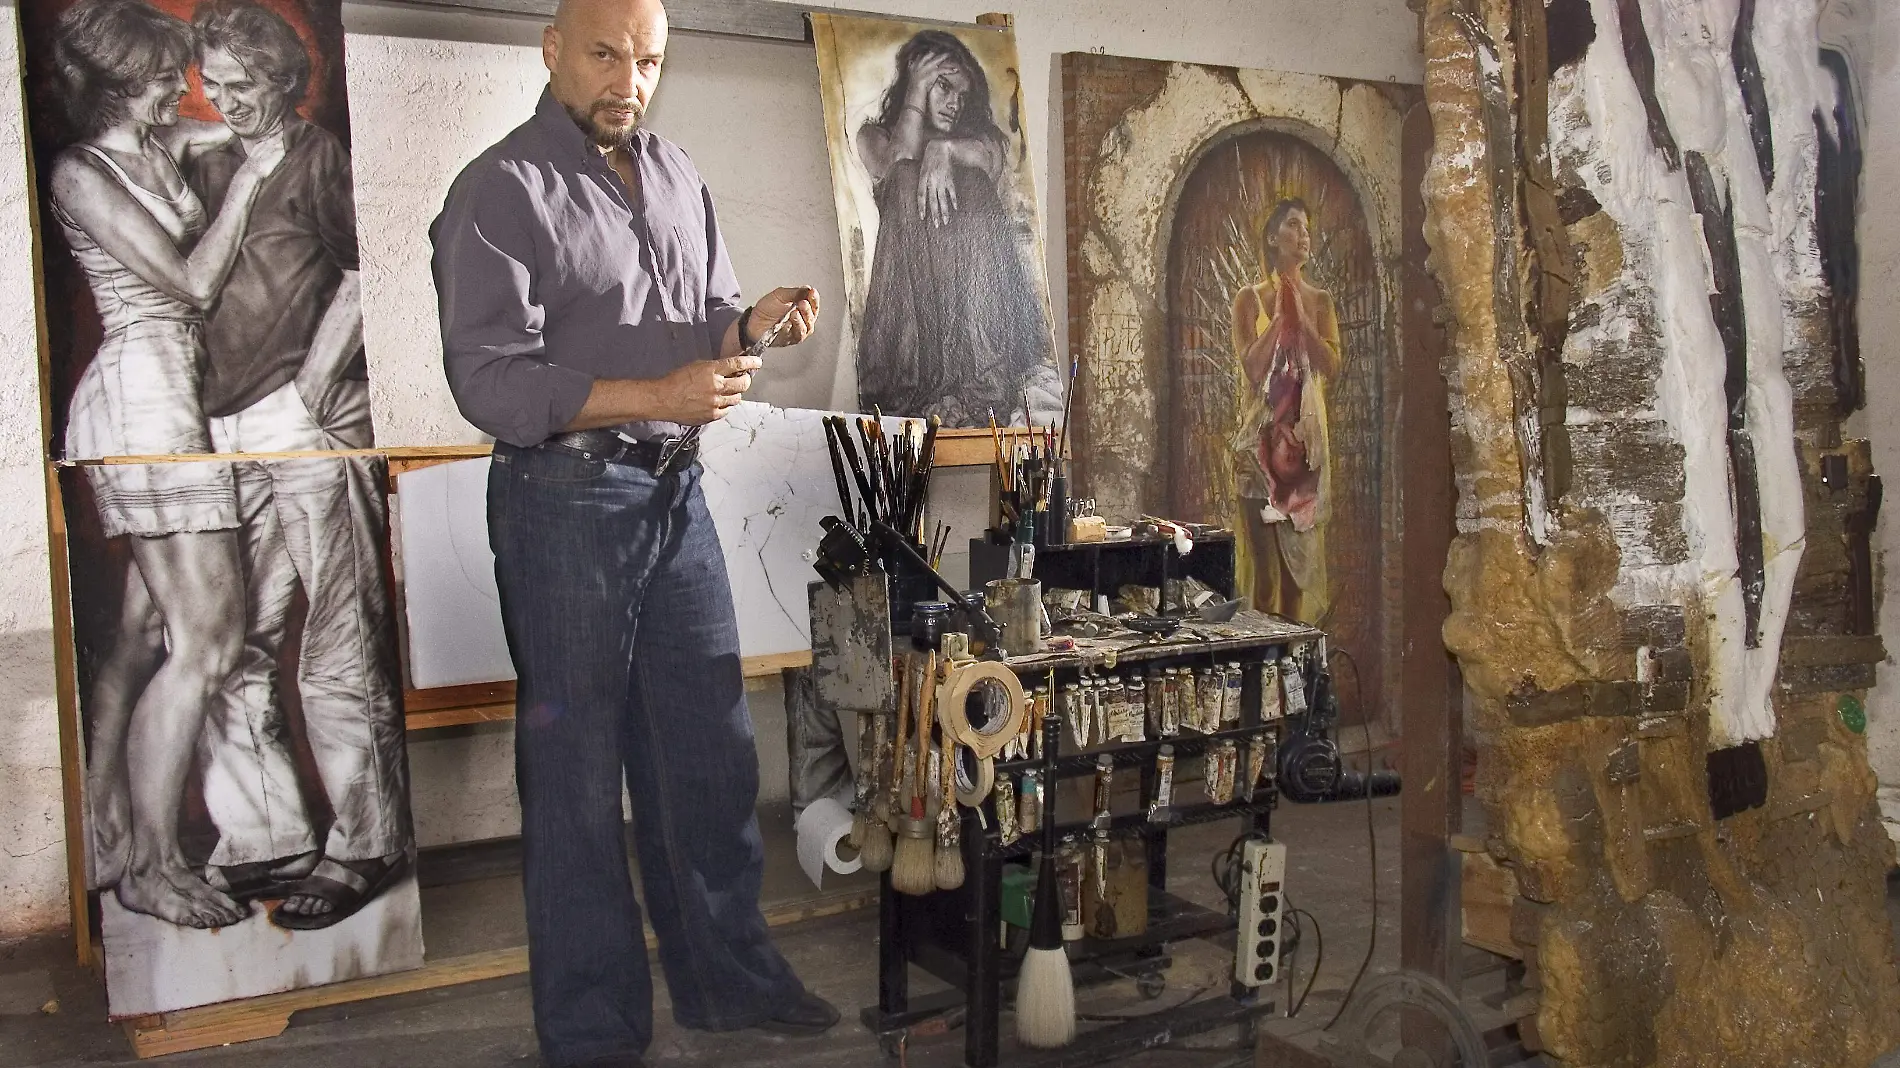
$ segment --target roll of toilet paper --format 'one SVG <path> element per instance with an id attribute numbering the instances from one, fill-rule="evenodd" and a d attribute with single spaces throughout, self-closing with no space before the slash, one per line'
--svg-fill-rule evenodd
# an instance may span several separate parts
<path id="1" fill-rule="evenodd" d="M 856 855 L 847 861 L 838 855 L 839 844 L 847 838 L 852 828 L 853 814 L 841 804 L 830 798 L 821 798 L 807 806 L 795 823 L 797 855 L 802 868 L 817 887 L 822 888 L 822 875 L 826 867 L 840 874 L 850 874 L 859 870 L 863 863 Z"/>

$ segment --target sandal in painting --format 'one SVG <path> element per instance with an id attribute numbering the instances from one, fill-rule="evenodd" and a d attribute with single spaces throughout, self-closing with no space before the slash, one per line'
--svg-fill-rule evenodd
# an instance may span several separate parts
<path id="1" fill-rule="evenodd" d="M 408 852 L 390 857 L 364 861 L 346 861 L 324 860 L 313 873 L 302 880 L 293 888 L 289 896 L 308 896 L 327 902 L 331 907 L 327 912 L 311 915 L 287 912 L 281 905 L 271 913 L 271 923 L 283 929 L 304 931 L 324 929 L 348 919 L 407 873 L 409 861 Z"/>

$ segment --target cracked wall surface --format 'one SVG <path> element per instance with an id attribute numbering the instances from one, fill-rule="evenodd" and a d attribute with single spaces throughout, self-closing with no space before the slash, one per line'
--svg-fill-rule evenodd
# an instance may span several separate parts
<path id="1" fill-rule="evenodd" d="M 1540 998 L 1525 1034 L 1563 1065 L 1865 1065 L 1900 1041 L 1900 989 L 1882 879 L 1892 853 L 1879 825 L 1859 708 L 1885 650 L 1845 610 L 1858 575 L 1848 553 L 1853 517 L 1865 514 L 1871 467 L 1866 443 L 1842 439 L 1814 218 L 1818 53 L 1811 0 L 1687 3 L 1680 0 L 1428 0 L 1423 27 L 1436 150 L 1426 183 L 1427 235 L 1453 327 L 1451 386 L 1459 529 L 1444 580 L 1454 608 L 1443 632 L 1472 692 L 1491 851 L 1514 868 L 1521 894 L 1512 921 Z M 1758 491 L 1759 533 L 1741 521 Z M 1749 589 L 1750 540 L 1760 566 Z M 1751 96 L 1751 63 L 1766 90 Z"/>

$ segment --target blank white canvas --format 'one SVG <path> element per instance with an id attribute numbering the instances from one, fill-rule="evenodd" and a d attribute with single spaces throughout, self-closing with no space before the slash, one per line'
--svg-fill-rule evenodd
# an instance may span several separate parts
<path id="1" fill-rule="evenodd" d="M 840 509 L 821 420 L 828 413 L 745 402 L 702 434 L 703 490 L 722 543 L 739 624 L 741 654 L 749 657 L 810 649 L 806 585 L 817 577 L 811 566 L 822 531 L 818 520 Z M 487 539 L 485 501 L 488 460 L 483 458 L 438 465 L 401 475 L 397 497 L 411 688 L 426 688 L 514 679 L 502 633 L 492 556 Z"/>

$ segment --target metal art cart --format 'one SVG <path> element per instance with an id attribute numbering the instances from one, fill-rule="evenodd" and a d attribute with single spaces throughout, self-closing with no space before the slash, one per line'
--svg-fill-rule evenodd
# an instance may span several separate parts
<path id="1" fill-rule="evenodd" d="M 1261 722 L 1260 663 L 1322 634 L 1309 626 L 1243 612 L 1227 624 L 1189 623 L 1168 639 L 1158 641 L 1134 636 L 1079 641 L 1076 651 L 1011 658 L 1006 664 L 1028 683 L 1067 684 L 1086 671 L 1123 666 L 1199 666 L 1236 661 L 1244 665 L 1240 726 L 1212 734 L 1187 733 L 1071 751 L 1073 737 L 1063 737 L 1052 760 L 1059 780 L 1092 775 L 1100 754 L 1109 753 L 1116 767 L 1141 769 L 1140 810 L 1114 816 L 1111 836 L 1145 838 L 1149 889 L 1147 931 L 1129 939 L 1072 941 L 1067 948 L 1078 987 L 1133 976 L 1144 996 L 1158 996 L 1165 982 L 1168 943 L 1197 937 L 1233 945 L 1235 917 L 1201 907 L 1167 892 L 1167 842 L 1169 829 L 1220 820 L 1243 819 L 1250 830 L 1267 833 L 1277 791 L 1264 784 L 1247 803 L 1178 805 L 1168 824 L 1149 824 L 1145 814 L 1157 788 L 1154 759 L 1161 744 L 1172 744 L 1177 760 L 1190 760 L 1221 739 L 1244 741 L 1262 732 L 1278 733 L 1278 722 Z M 999 1010 L 1012 993 L 1016 962 L 999 944 L 1004 861 L 1029 855 L 1038 843 L 1032 834 L 1005 847 L 998 832 L 993 800 L 985 800 L 982 812 L 963 810 L 961 840 L 967 879 L 961 888 L 918 897 L 894 893 L 886 872 L 880 899 L 879 1002 L 861 1013 L 866 1027 L 878 1034 L 886 1052 L 895 1055 L 910 1038 L 965 1027 L 965 1065 L 986 1068 L 999 1064 Z M 1071 1047 L 1012 1058 L 1012 1065 L 1062 1066 L 1089 1064 L 1224 1025 L 1243 1024 L 1272 1007 L 1256 990 L 1235 984 L 1228 993 L 1082 1033 Z M 912 999 L 909 983 L 912 964 L 950 985 L 947 992 Z M 1041 767 L 1045 758 L 997 764 L 997 776 Z M 1088 822 L 1063 822 L 1058 828 L 1064 838 L 1093 829 Z M 1043 803 L 1056 804 L 1057 791 L 1049 790 Z"/>

